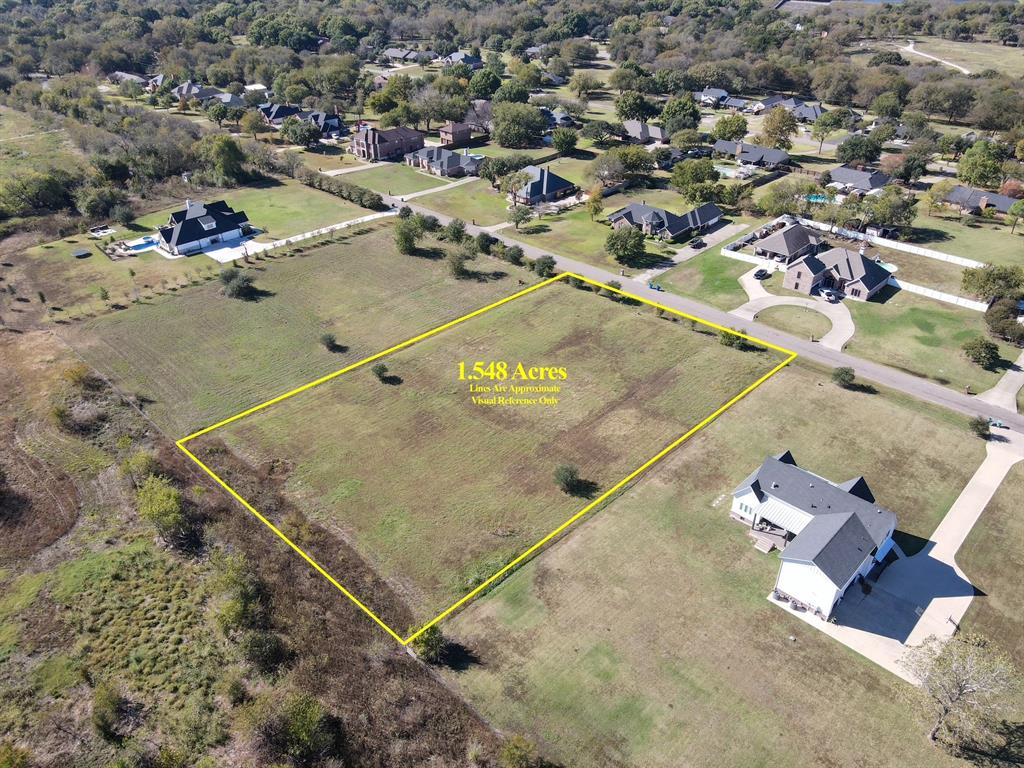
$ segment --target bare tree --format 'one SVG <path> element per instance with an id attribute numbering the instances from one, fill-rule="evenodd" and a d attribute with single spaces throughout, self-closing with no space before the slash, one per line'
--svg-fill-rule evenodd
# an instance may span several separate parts
<path id="1" fill-rule="evenodd" d="M 966 632 L 947 641 L 932 636 L 922 645 L 911 649 L 903 659 L 903 665 L 920 684 L 920 699 L 927 714 L 934 720 L 928 738 L 935 743 L 944 728 L 953 738 L 961 739 L 974 735 L 1005 706 L 1018 682 L 1013 665 L 1008 656 L 991 646 L 985 638 Z"/>

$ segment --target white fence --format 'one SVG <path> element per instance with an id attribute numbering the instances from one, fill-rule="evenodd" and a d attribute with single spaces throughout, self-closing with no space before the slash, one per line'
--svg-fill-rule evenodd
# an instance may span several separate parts
<path id="1" fill-rule="evenodd" d="M 391 209 L 332 225 L 268 243 L 249 243 L 249 253 L 255 253 L 275 249 L 350 227 L 391 216 L 397 216 L 398 210 Z"/>
<path id="2" fill-rule="evenodd" d="M 799 222 L 804 225 L 825 232 L 834 233 L 850 239 L 860 240 L 877 246 L 914 254 L 970 268 L 978 268 L 986 265 L 978 261 L 908 244 L 890 239 L 872 236 L 839 227 L 834 227 L 810 219 L 798 218 Z"/>
<path id="3" fill-rule="evenodd" d="M 940 301 L 984 313 L 988 307 L 987 303 L 973 300 L 952 294 L 946 293 L 922 286 L 901 281 L 893 275 L 888 278 L 888 284 L 897 288 L 916 294 L 925 296 Z"/>

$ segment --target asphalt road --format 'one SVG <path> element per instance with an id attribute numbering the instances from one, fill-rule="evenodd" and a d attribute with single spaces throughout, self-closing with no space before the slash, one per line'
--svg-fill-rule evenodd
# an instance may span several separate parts
<path id="1" fill-rule="evenodd" d="M 982 415 L 1002 422 L 1012 429 L 1024 432 L 1024 416 L 920 377 L 877 363 L 859 358 L 786 333 L 754 321 L 743 321 L 729 313 L 688 298 L 648 288 L 646 283 L 633 280 L 503 236 L 499 232 L 490 234 L 508 245 L 519 245 L 530 259 L 546 255 L 553 256 L 560 271 L 569 271 L 602 283 L 617 281 L 622 284 L 622 290 L 680 312 L 696 316 L 722 326 L 745 330 L 750 335 L 793 351 L 803 358 L 832 368 L 846 366 L 854 369 L 859 380 L 902 392 L 915 398 L 970 416 Z M 435 217 L 445 225 L 453 218 L 410 202 L 403 203 L 398 197 L 385 197 L 386 201 L 396 206 L 408 205 L 414 211 Z M 475 236 L 484 228 L 467 223 L 467 232 Z"/>

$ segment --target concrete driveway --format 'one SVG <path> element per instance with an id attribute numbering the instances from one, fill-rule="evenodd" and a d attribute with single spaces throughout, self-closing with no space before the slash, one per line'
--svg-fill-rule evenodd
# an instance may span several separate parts
<path id="1" fill-rule="evenodd" d="M 740 277 L 739 282 L 751 300 L 732 310 L 731 314 L 746 320 L 755 321 L 759 312 L 774 306 L 790 306 L 801 307 L 818 312 L 828 318 L 832 326 L 829 332 L 817 341 L 823 346 L 840 351 L 854 334 L 855 327 L 848 308 L 841 302 L 831 303 L 819 297 L 806 297 L 780 296 L 768 292 L 760 281 L 754 277 L 754 273 L 763 267 L 756 267 Z"/>
<path id="2" fill-rule="evenodd" d="M 804 612 L 795 611 L 787 604 L 773 603 L 906 680 L 916 682 L 901 664 L 907 648 L 919 645 L 931 636 L 950 637 L 955 632 L 973 599 L 984 599 L 983 584 L 977 589 L 956 563 L 955 556 L 1012 466 L 1024 458 L 1024 433 L 998 429 L 987 445 L 985 458 L 922 550 L 913 556 L 902 558 L 891 564 L 867 593 L 854 584 L 835 611 L 836 624 L 824 622 Z"/>
<path id="3" fill-rule="evenodd" d="M 1011 367 L 1010 367 L 995 386 L 977 395 L 976 399 L 1016 412 L 1017 408 L 1017 397 L 1018 393 L 1024 385 L 1024 352 Z"/>
<path id="4" fill-rule="evenodd" d="M 714 230 L 700 236 L 706 245 L 696 249 L 686 245 L 676 249 L 673 256 L 665 260 L 664 264 L 646 271 L 635 276 L 634 279 L 643 282 L 649 282 L 666 271 L 695 257 L 713 248 L 739 234 L 750 227 L 746 224 L 736 223 L 729 223 L 720 226 Z"/>

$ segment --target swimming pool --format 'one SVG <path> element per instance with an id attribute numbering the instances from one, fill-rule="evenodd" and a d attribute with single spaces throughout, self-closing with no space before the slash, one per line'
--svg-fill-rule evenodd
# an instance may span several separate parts
<path id="1" fill-rule="evenodd" d="M 134 243 L 126 244 L 128 249 L 135 252 L 147 250 L 156 247 L 157 243 L 156 238 L 149 236 L 145 236 Z"/>
<path id="2" fill-rule="evenodd" d="M 814 194 L 807 195 L 805 199 L 809 202 L 823 204 L 832 202 L 832 197 L 824 194 L 816 193 Z"/>

